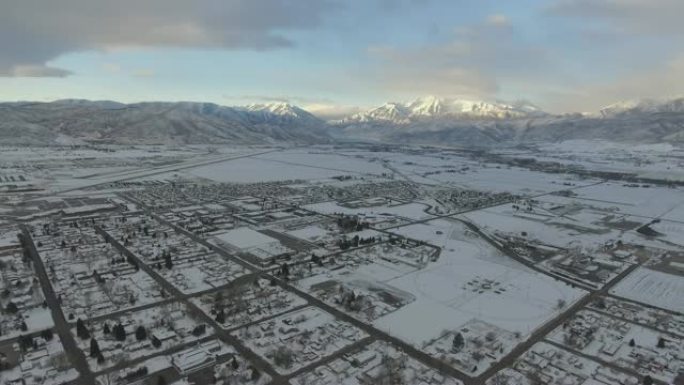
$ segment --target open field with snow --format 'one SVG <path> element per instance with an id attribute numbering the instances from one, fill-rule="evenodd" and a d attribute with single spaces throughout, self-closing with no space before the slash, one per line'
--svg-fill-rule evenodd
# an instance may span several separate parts
<path id="1" fill-rule="evenodd" d="M 414 344 L 420 346 L 439 336 L 445 330 L 456 330 L 472 319 L 482 319 L 506 331 L 526 336 L 584 294 L 582 290 L 574 289 L 563 283 L 530 270 L 506 258 L 458 222 L 446 220 L 437 220 L 424 224 L 408 226 L 396 229 L 397 233 L 434 244 L 442 248 L 439 259 L 425 268 L 385 282 L 416 296 L 416 300 L 403 308 L 375 322 L 377 326 Z M 423 327 L 415 328 L 415 323 L 420 323 Z M 432 314 L 427 320 L 423 314 Z"/>
<path id="2" fill-rule="evenodd" d="M 681 312 L 684 308 L 684 280 L 682 275 L 669 274 L 644 268 L 639 268 L 632 273 L 619 283 L 610 293 L 629 299 L 667 309 L 672 311 Z"/>

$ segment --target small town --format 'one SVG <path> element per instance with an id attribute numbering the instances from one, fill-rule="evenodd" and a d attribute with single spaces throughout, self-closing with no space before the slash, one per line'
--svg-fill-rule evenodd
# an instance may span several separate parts
<path id="1" fill-rule="evenodd" d="M 137 168 L 132 178 L 125 173 L 69 187 L 26 170 L 26 181 L 43 192 L 9 191 L 3 195 L 0 246 L 1 307 L 0 328 L 0 384 L 198 385 L 205 384 L 493 385 L 514 384 L 612 385 L 679 384 L 684 373 L 683 249 L 677 208 L 656 219 L 648 215 L 684 205 L 680 188 L 651 187 L 646 198 L 643 188 L 574 174 L 543 174 L 543 183 L 536 179 L 539 172 L 511 166 L 479 167 L 471 154 L 444 150 L 436 161 L 429 152 L 408 151 L 409 163 L 359 147 L 331 156 L 300 149 L 278 150 L 255 156 L 299 159 L 313 156 L 331 163 L 345 157 L 367 167 L 361 171 L 328 171 L 328 177 L 286 175 L 257 182 L 229 182 L 221 177 L 234 166 L 231 160 L 169 172 L 154 165 L 147 175 Z M 491 179 L 451 189 L 451 177 L 503 171 L 519 174 L 515 183 L 491 184 Z M 460 172 L 439 172 L 445 159 L 463 164 Z M 632 203 L 609 201 L 613 195 L 632 198 Z M 202 176 L 208 167 L 217 180 Z"/>

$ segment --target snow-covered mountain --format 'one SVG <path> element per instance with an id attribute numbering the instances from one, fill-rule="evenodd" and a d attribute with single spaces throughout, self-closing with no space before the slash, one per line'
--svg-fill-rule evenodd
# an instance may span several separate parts
<path id="1" fill-rule="evenodd" d="M 659 142 L 684 143 L 684 98 L 661 101 L 648 100 L 616 103 L 595 114 L 549 115 L 528 102 L 507 103 L 426 97 L 403 103 L 390 103 L 328 123 L 300 108 L 286 103 L 256 104 L 240 107 L 226 107 L 211 103 L 179 102 L 151 102 L 126 104 L 110 101 L 64 100 L 49 103 L 31 102 L 0 103 L 0 143 L 48 145 L 62 142 L 66 139 L 76 142 L 95 141 L 118 143 L 196 143 L 239 144 L 318 143 L 338 139 L 371 140 L 389 142 L 477 146 L 485 146 L 542 141 L 552 142 L 574 139 L 604 139 L 614 141 L 649 143 Z"/>
<path id="2" fill-rule="evenodd" d="M 418 121 L 445 119 L 516 119 L 547 115 L 532 104 L 524 102 L 510 103 L 457 99 L 440 98 L 432 96 L 428 96 L 404 103 L 390 102 L 376 108 L 345 118 L 336 123 L 344 125 L 359 123 L 390 123 L 403 125 Z"/>
<path id="3" fill-rule="evenodd" d="M 684 97 L 677 98 L 666 100 L 661 100 L 649 99 L 624 101 L 618 102 L 605 107 L 600 110 L 600 116 L 605 117 L 614 117 L 622 115 L 654 114 L 663 113 L 684 113 Z"/>
<path id="4" fill-rule="evenodd" d="M 455 145 L 493 145 L 535 141 L 559 141 L 573 139 L 601 139 L 630 142 L 684 142 L 684 98 L 662 101 L 644 101 L 619 103 L 606 107 L 596 114 L 575 114 L 555 115 L 546 113 L 527 102 L 510 103 L 477 101 L 426 97 L 405 103 L 387 103 L 379 107 L 332 122 L 331 135 L 339 137 L 408 143 L 421 143 Z"/>
<path id="5" fill-rule="evenodd" d="M 209 103 L 179 102 L 174 103 L 152 102 L 125 104 L 108 101 L 61 100 L 49 103 L 24 102 L 0 103 L 0 141 L 5 143 L 38 144 L 53 144 L 60 137 L 68 137 L 85 140 L 121 143 L 210 143 L 257 144 L 283 142 L 314 143 L 328 140 L 324 121 L 297 107 L 282 103 L 236 107 L 227 107 Z"/>
<path id="6" fill-rule="evenodd" d="M 286 125 L 293 124 L 301 124 L 309 126 L 320 126 L 323 121 L 303 109 L 288 103 L 280 102 L 276 103 L 262 104 L 251 104 L 243 108 L 248 114 L 253 121 L 263 123 Z"/>

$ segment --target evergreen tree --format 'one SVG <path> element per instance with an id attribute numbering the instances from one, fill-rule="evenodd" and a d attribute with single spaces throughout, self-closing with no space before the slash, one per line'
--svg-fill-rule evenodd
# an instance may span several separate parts
<path id="1" fill-rule="evenodd" d="M 111 330 L 109 325 L 106 321 L 103 328 L 103 333 L 106 335 L 110 334 Z"/>
<path id="2" fill-rule="evenodd" d="M 81 318 L 78 318 L 76 323 L 77 335 L 78 337 L 82 339 L 86 339 L 90 338 L 90 334 L 83 321 Z"/>
<path id="3" fill-rule="evenodd" d="M 217 323 L 221 324 L 225 323 L 225 314 L 223 310 L 224 309 L 220 309 L 217 314 L 215 319 Z"/>
<path id="4" fill-rule="evenodd" d="M 205 324 L 201 324 L 199 325 L 198 325 L 193 329 L 192 334 L 197 337 L 204 334 L 206 330 L 206 326 Z"/>
<path id="5" fill-rule="evenodd" d="M 126 339 L 126 333 L 125 329 L 123 325 L 119 323 L 114 328 L 114 335 L 116 340 L 121 341 L 125 341 Z"/>
<path id="6" fill-rule="evenodd" d="M 456 334 L 455 333 L 454 338 L 452 344 L 452 351 L 457 352 L 461 350 L 464 346 L 464 339 L 461 333 L 460 332 Z"/>
<path id="7" fill-rule="evenodd" d="M 90 341 L 90 357 L 97 357 L 101 354 L 99 346 L 99 345 L 94 337 Z"/>
<path id="8" fill-rule="evenodd" d="M 140 325 L 136 330 L 136 339 L 139 341 L 145 340 L 147 337 L 146 328 L 145 330 L 144 326 Z"/>
<path id="9" fill-rule="evenodd" d="M 6 307 L 6 311 L 11 314 L 16 314 L 18 311 L 18 307 L 14 302 L 10 301 L 7 305 Z"/>

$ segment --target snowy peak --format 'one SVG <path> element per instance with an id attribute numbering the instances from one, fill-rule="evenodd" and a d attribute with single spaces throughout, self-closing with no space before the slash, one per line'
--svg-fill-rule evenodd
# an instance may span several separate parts
<path id="1" fill-rule="evenodd" d="M 405 124 L 420 120 L 443 119 L 510 119 L 542 116 L 546 114 L 530 103 L 524 102 L 509 103 L 477 101 L 472 100 L 440 98 L 433 96 L 427 96 L 405 103 L 387 103 L 379 107 L 371 109 L 365 112 L 356 114 L 344 119 L 340 122 L 349 124 L 356 123 L 387 122 L 398 124 Z"/>
<path id="2" fill-rule="evenodd" d="M 309 113 L 300 108 L 284 102 L 276 102 L 278 103 L 258 104 L 251 104 L 245 107 L 246 110 L 253 112 L 264 112 L 277 115 L 286 116 L 300 117 Z"/>
<path id="3" fill-rule="evenodd" d="M 409 110 L 401 104 L 392 102 L 388 102 L 379 107 L 374 108 L 364 112 L 355 114 L 342 120 L 341 122 L 350 122 L 348 123 L 358 122 L 363 123 L 377 121 L 383 121 L 395 123 L 408 123 Z"/>
<path id="4" fill-rule="evenodd" d="M 447 112 L 448 108 L 446 105 L 448 103 L 445 99 L 441 99 L 433 96 L 427 96 L 415 100 L 406 104 L 406 106 L 409 110 L 411 116 L 438 116 Z"/>
<path id="5" fill-rule="evenodd" d="M 266 122 L 271 123 L 284 124 L 295 123 L 306 126 L 313 125 L 323 125 L 325 122 L 303 109 L 285 102 L 276 102 L 278 103 L 258 104 L 252 104 L 242 108 L 246 113 L 250 115 L 250 119 L 255 123 Z"/>
<path id="6" fill-rule="evenodd" d="M 612 104 L 601 109 L 599 112 L 602 117 L 614 117 L 641 114 L 672 113 L 684 113 L 684 97 L 674 98 L 675 99 L 664 100 L 648 99 L 623 101 Z"/>

